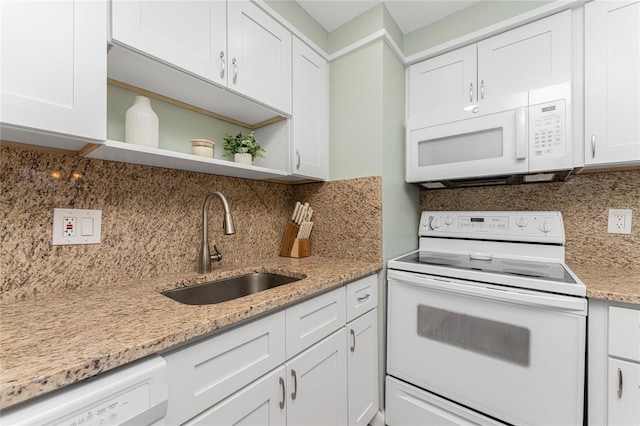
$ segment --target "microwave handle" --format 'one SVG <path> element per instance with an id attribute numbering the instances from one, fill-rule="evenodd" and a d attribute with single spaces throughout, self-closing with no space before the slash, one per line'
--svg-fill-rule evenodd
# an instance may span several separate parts
<path id="1" fill-rule="evenodd" d="M 518 107 L 515 112 L 516 112 L 516 160 L 524 160 L 527 158 L 528 138 L 527 126 L 526 111 L 526 107 Z"/>

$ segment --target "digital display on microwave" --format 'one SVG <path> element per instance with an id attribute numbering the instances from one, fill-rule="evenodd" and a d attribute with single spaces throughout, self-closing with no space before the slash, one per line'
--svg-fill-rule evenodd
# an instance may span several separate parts
<path id="1" fill-rule="evenodd" d="M 470 221 L 473 222 L 477 222 L 481 223 L 484 222 L 484 218 L 472 218 L 474 217 L 470 218 Z"/>
<path id="2" fill-rule="evenodd" d="M 551 106 L 544 107 L 542 108 L 542 112 L 556 111 L 556 107 L 555 105 L 551 105 Z"/>

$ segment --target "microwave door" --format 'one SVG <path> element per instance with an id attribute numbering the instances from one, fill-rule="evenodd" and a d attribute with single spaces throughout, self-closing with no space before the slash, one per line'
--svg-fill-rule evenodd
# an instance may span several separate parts
<path id="1" fill-rule="evenodd" d="M 527 109 L 523 107 L 515 109 L 434 126 L 425 126 L 409 121 L 407 124 L 408 134 L 406 181 L 416 183 L 421 182 L 484 177 L 526 173 L 528 169 L 528 154 Z"/>

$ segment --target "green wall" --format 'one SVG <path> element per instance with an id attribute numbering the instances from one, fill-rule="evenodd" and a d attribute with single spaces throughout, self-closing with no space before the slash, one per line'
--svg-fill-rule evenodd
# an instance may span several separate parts
<path id="1" fill-rule="evenodd" d="M 330 143 L 330 179 L 335 180 L 366 176 L 382 175 L 382 132 L 383 128 L 382 115 L 382 94 L 381 90 L 383 78 L 381 64 L 383 41 L 378 41 L 331 62 L 329 67 L 330 95 L 329 99 L 330 123 L 329 135 Z"/>
<path id="2" fill-rule="evenodd" d="M 525 0 L 511 1 L 485 0 L 450 15 L 440 20 L 405 35 L 404 40 L 404 56 L 409 56 L 481 29 L 500 22 L 552 2 L 554 0 Z"/>
<path id="3" fill-rule="evenodd" d="M 328 52 L 328 32 L 316 21 L 300 6 L 294 0 L 265 0 L 265 3 L 301 32 L 323 50 Z"/>

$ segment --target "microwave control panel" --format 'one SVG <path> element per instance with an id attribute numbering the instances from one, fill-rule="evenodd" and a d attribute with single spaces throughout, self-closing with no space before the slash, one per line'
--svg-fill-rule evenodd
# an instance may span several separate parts
<path id="1" fill-rule="evenodd" d="M 564 156 L 566 151 L 566 127 L 565 100 L 558 100 L 556 101 L 534 105 L 529 107 L 529 136 L 530 158 L 535 159 Z"/>

